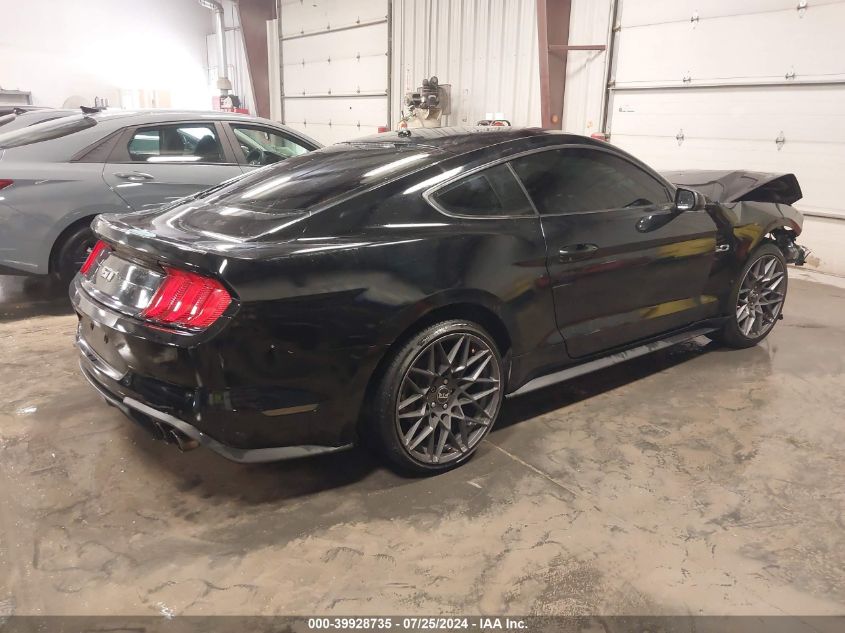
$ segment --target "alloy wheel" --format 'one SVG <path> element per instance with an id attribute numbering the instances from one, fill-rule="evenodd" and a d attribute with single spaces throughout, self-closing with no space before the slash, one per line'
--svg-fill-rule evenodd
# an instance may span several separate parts
<path id="1" fill-rule="evenodd" d="M 785 299 L 785 287 L 786 271 L 783 262 L 776 256 L 768 254 L 761 257 L 749 268 L 739 290 L 736 307 L 737 328 L 747 338 L 752 339 L 761 337 L 773 327 L 779 316 Z"/>
<path id="2" fill-rule="evenodd" d="M 469 333 L 453 333 L 444 336 L 430 343 L 416 355 L 402 379 L 396 403 L 395 418 L 401 444 L 412 459 L 429 464 L 444 464 L 455 460 L 471 452 L 480 442 L 494 421 L 501 402 L 501 377 L 498 357 L 488 343 L 479 337 Z"/>

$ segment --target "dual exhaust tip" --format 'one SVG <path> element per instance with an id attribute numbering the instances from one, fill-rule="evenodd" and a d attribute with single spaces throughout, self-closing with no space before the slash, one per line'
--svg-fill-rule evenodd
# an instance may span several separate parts
<path id="1" fill-rule="evenodd" d="M 166 443 L 176 445 L 181 452 L 187 452 L 198 448 L 200 444 L 198 440 L 190 437 L 181 431 L 165 423 L 159 422 L 155 422 L 162 434 L 162 438 Z"/>
<path id="2" fill-rule="evenodd" d="M 168 423 L 157 420 L 137 411 L 129 409 L 129 417 L 145 429 L 156 439 L 174 445 L 182 452 L 187 452 L 195 449 L 200 446 L 200 442 L 181 431 Z"/>

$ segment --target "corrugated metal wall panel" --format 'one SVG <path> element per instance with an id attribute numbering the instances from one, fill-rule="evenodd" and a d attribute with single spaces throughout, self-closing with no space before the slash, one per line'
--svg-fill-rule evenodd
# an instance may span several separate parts
<path id="1" fill-rule="evenodd" d="M 602 109 L 604 92 L 604 79 L 607 51 L 585 50 L 570 50 L 567 55 L 566 82 L 564 97 L 563 130 L 574 133 L 588 135 L 601 130 Z M 612 9 L 612 0 L 572 0 L 569 33 L 569 45 L 577 45 L 608 44 L 608 35 Z"/>
<path id="2" fill-rule="evenodd" d="M 492 113 L 500 112 L 515 125 L 540 125 L 539 60 L 538 56 L 536 0 L 393 0 L 393 55 L 392 100 L 395 115 L 404 108 L 403 98 L 406 92 L 417 88 L 425 76 L 437 75 L 441 83 L 452 85 L 452 108 L 443 125 L 470 125 Z"/>

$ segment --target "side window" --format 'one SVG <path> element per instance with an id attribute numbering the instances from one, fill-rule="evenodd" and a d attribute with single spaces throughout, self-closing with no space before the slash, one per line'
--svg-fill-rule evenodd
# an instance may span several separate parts
<path id="1" fill-rule="evenodd" d="M 532 154 L 513 160 L 512 165 L 541 214 L 560 213 L 573 213 L 661 204 L 671 202 L 670 194 L 661 183 L 645 171 L 623 159 L 606 152 L 590 149 L 574 148 L 554 150 Z"/>
<path id="2" fill-rule="evenodd" d="M 446 211 L 460 215 L 475 216 L 498 216 L 533 215 L 533 210 L 523 191 L 506 165 L 501 164 L 478 172 L 438 190 L 433 196 L 434 201 Z"/>
<path id="3" fill-rule="evenodd" d="M 244 161 L 252 165 L 265 165 L 277 162 L 281 160 L 308 152 L 310 149 L 283 135 L 269 128 L 241 126 L 230 124 L 244 157 Z"/>
<path id="4" fill-rule="evenodd" d="M 213 125 L 188 123 L 180 125 L 168 125 L 143 128 L 136 130 L 129 142 L 127 148 L 130 160 L 139 162 L 166 163 L 223 162 L 224 158 L 220 142 Z"/>

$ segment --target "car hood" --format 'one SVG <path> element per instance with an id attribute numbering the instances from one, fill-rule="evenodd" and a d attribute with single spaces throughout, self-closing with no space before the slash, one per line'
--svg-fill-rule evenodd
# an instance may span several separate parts
<path id="1" fill-rule="evenodd" d="M 697 190 L 713 201 L 723 203 L 747 201 L 787 204 L 793 204 L 802 198 L 802 192 L 796 177 L 791 173 L 782 174 L 746 171 L 736 171 L 682 170 L 676 171 L 662 172 L 663 176 L 673 184 Z"/>

